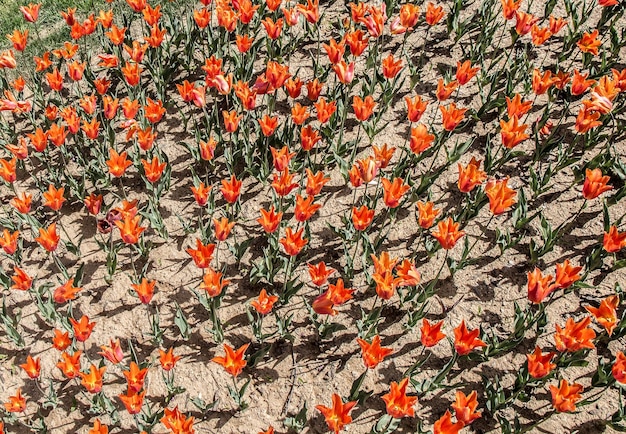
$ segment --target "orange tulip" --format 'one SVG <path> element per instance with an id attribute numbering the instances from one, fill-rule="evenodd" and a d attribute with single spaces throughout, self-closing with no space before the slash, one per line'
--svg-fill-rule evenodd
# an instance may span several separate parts
<path id="1" fill-rule="evenodd" d="M 323 86 L 324 83 L 322 83 L 316 78 L 314 78 L 314 79 L 306 83 L 307 92 L 307 96 L 309 100 L 314 102 L 318 100 L 319 96 L 321 93 Z"/>
<path id="2" fill-rule="evenodd" d="M 449 217 L 446 219 L 438 222 L 437 231 L 431 232 L 432 236 L 436 238 L 444 249 L 448 250 L 454 247 L 454 246 L 458 240 L 465 235 L 464 231 L 458 231 L 460 224 L 453 221 L 451 217 Z"/>
<path id="3" fill-rule="evenodd" d="M 94 422 L 92 429 L 91 428 L 87 434 L 108 434 L 109 430 L 107 426 L 101 423 L 102 422 L 98 419 L 97 418 Z"/>
<path id="4" fill-rule="evenodd" d="M 407 107 L 407 117 L 410 122 L 418 122 L 421 118 L 427 108 L 428 102 L 422 100 L 421 96 L 417 95 L 412 99 L 406 95 L 405 100 Z"/>
<path id="5" fill-rule="evenodd" d="M 196 239 L 196 249 L 189 248 L 185 250 L 192 258 L 196 266 L 201 269 L 208 268 L 210 265 L 216 245 L 212 244 L 203 245 L 201 239 Z"/>
<path id="6" fill-rule="evenodd" d="M 539 269 L 536 266 L 532 273 L 527 273 L 528 283 L 527 282 L 528 294 L 528 299 L 533 303 L 541 303 L 556 287 L 550 284 L 554 277 L 550 275 L 544 277 Z"/>
<path id="7" fill-rule="evenodd" d="M 513 115 L 508 121 L 500 120 L 501 133 L 502 143 L 506 148 L 511 149 L 518 145 L 522 142 L 530 137 L 525 131 L 528 125 L 525 124 L 519 125 L 519 120 L 517 116 Z"/>
<path id="8" fill-rule="evenodd" d="M 302 149 L 306 151 L 310 151 L 315 145 L 315 144 L 321 140 L 321 136 L 318 131 L 313 129 L 310 125 L 308 125 L 301 129 L 301 143 Z"/>
<path id="9" fill-rule="evenodd" d="M 381 340 L 379 335 L 375 335 L 370 343 L 357 337 L 357 342 L 361 348 L 363 361 L 367 369 L 374 369 L 384 358 L 393 353 L 393 349 L 381 347 Z"/>
<path id="10" fill-rule="evenodd" d="M 195 200 L 198 205 L 202 207 L 207 204 L 209 192 L 211 191 L 212 186 L 205 186 L 204 182 L 200 182 L 199 186 L 192 186 L 191 189 Z"/>
<path id="11" fill-rule="evenodd" d="M 327 102 L 325 98 L 319 98 L 317 102 L 314 105 L 316 109 L 317 115 L 318 120 L 323 124 L 329 121 L 330 117 L 334 114 L 337 108 L 337 104 L 336 101 Z"/>
<path id="12" fill-rule="evenodd" d="M 437 100 L 442 101 L 447 100 L 458 86 L 458 81 L 452 81 L 448 83 L 444 84 L 443 78 L 440 78 L 438 82 L 436 94 Z"/>
<path id="13" fill-rule="evenodd" d="M 418 210 L 418 223 L 421 228 L 425 229 L 429 229 L 434 224 L 434 220 L 441 210 L 434 208 L 434 202 L 424 202 L 420 201 L 416 203 Z"/>
<path id="14" fill-rule="evenodd" d="M 181 356 L 175 356 L 173 353 L 173 348 L 171 348 L 166 352 L 160 349 L 159 350 L 160 357 L 159 358 L 159 362 L 163 370 L 168 371 L 174 368 L 175 364 L 181 359 Z"/>
<path id="15" fill-rule="evenodd" d="M 353 408 L 358 403 L 355 401 L 351 401 L 344 404 L 340 396 L 336 394 L 333 394 L 332 399 L 332 408 L 326 407 L 322 405 L 316 405 L 316 408 L 324 417 L 329 429 L 333 431 L 337 434 L 342 430 L 344 426 L 352 422 L 352 418 L 349 414 Z"/>
<path id="16" fill-rule="evenodd" d="M 576 120 L 575 126 L 575 130 L 579 133 L 583 134 L 598 126 L 602 125 L 602 122 L 598 120 L 600 117 L 600 113 L 596 111 L 587 110 L 586 108 L 581 108 L 578 113 Z"/>
<path id="17" fill-rule="evenodd" d="M 280 239 L 279 241 L 283 246 L 285 253 L 291 256 L 295 256 L 299 254 L 304 246 L 308 243 L 308 239 L 303 238 L 302 236 L 304 228 L 299 229 L 295 234 L 290 227 L 287 227 L 285 233 L 285 237 Z"/>
<path id="18" fill-rule="evenodd" d="M 411 150 L 416 154 L 419 154 L 423 152 L 431 146 L 435 138 L 434 134 L 429 134 L 428 129 L 426 125 L 420 124 L 416 127 L 411 127 L 410 146 Z"/>
<path id="19" fill-rule="evenodd" d="M 140 81 L 140 76 L 142 71 L 142 67 L 138 63 L 132 62 L 126 62 L 124 67 L 121 68 L 121 72 L 122 72 L 126 82 L 129 86 L 134 87 L 138 85 Z"/>
<path id="20" fill-rule="evenodd" d="M 266 137 L 270 137 L 275 131 L 278 126 L 278 117 L 271 117 L 266 114 L 262 118 L 258 120 L 262 133 Z"/>
<path id="21" fill-rule="evenodd" d="M 586 178 L 583 187 L 583 197 L 588 200 L 591 200 L 597 197 L 604 192 L 612 189 L 613 187 L 608 184 L 611 176 L 603 176 L 602 172 L 600 168 L 592 169 L 586 169 Z"/>
<path id="22" fill-rule="evenodd" d="M 48 133 L 43 131 L 42 129 L 38 127 L 33 134 L 28 133 L 27 136 L 30 140 L 33 146 L 37 152 L 43 152 L 47 146 L 48 138 Z"/>
<path id="23" fill-rule="evenodd" d="M 590 306 L 585 306 L 585 309 L 591 314 L 592 314 L 598 323 L 605 328 L 609 336 L 611 336 L 616 326 L 618 320 L 616 310 L 619 304 L 619 295 L 612 295 L 602 300 L 598 308 Z"/>
<path id="24" fill-rule="evenodd" d="M 515 29 L 518 35 L 525 35 L 529 33 L 533 25 L 534 25 L 538 22 L 540 18 L 532 15 L 533 14 L 517 11 L 515 13 L 516 22 Z"/>
<path id="25" fill-rule="evenodd" d="M 257 299 L 256 299 L 251 302 L 251 306 L 261 315 L 267 315 L 271 311 L 273 306 L 278 300 L 278 296 L 272 295 L 268 295 L 266 290 L 262 289 Z"/>
<path id="26" fill-rule="evenodd" d="M 572 82 L 571 91 L 572 95 L 579 95 L 583 93 L 592 85 L 597 82 L 594 80 L 586 80 L 589 74 L 588 73 L 583 75 L 578 72 L 578 70 L 574 70 L 574 76 Z"/>
<path id="27" fill-rule="evenodd" d="M 531 28 L 531 34 L 533 45 L 540 46 L 544 44 L 552 35 L 549 29 L 549 27 L 541 28 L 535 24 Z"/>
<path id="28" fill-rule="evenodd" d="M 61 359 L 56 365 L 63 373 L 67 379 L 72 379 L 78 376 L 80 372 L 80 357 L 82 353 L 81 351 L 77 351 L 70 355 L 64 351 L 61 355 Z"/>
<path id="29" fill-rule="evenodd" d="M 278 228 L 282 218 L 283 212 L 275 213 L 274 205 L 272 206 L 269 211 L 262 209 L 260 211 L 261 217 L 256 220 L 263 228 L 266 233 L 271 233 L 275 232 Z"/>
<path id="30" fill-rule="evenodd" d="M 474 389 L 467 397 L 462 391 L 457 391 L 455 395 L 455 402 L 450 406 L 454 409 L 457 420 L 466 426 L 471 424 L 475 420 L 481 417 L 481 412 L 477 412 L 476 409 L 478 405 L 477 398 L 477 393 Z"/>
<path id="31" fill-rule="evenodd" d="M 397 59 L 397 61 L 391 53 L 389 56 L 385 57 L 382 61 L 382 72 L 384 77 L 388 79 L 392 79 L 399 73 L 402 68 L 402 59 Z"/>
<path id="32" fill-rule="evenodd" d="M 55 289 L 53 293 L 53 298 L 54 302 L 59 304 L 64 303 L 70 300 L 75 300 L 78 292 L 82 290 L 82 288 L 73 286 L 74 278 L 70 278 L 67 282 L 60 286 Z"/>
<path id="33" fill-rule="evenodd" d="M 310 114 L 306 106 L 303 106 L 299 103 L 295 103 L 291 110 L 291 114 L 292 120 L 296 125 L 303 125 L 305 121 L 309 118 Z"/>
<path id="34" fill-rule="evenodd" d="M 364 206 L 359 207 L 361 208 L 352 207 L 352 220 L 354 227 L 357 231 L 364 231 L 372 223 L 375 212 L 375 210 L 371 210 Z"/>
<path id="35" fill-rule="evenodd" d="M 626 384 L 626 357 L 622 351 L 619 351 L 616 356 L 616 359 L 612 367 L 612 374 L 615 379 L 618 383 L 622 385 Z"/>
<path id="36" fill-rule="evenodd" d="M 225 370 L 235 378 L 240 374 L 247 363 L 244 359 L 245 353 L 249 345 L 250 344 L 245 344 L 236 350 L 227 344 L 224 343 L 225 357 L 214 357 L 212 361 L 223 366 Z"/>
<path id="37" fill-rule="evenodd" d="M 57 190 L 53 184 L 50 184 L 47 192 L 43 193 L 44 202 L 43 205 L 48 207 L 55 211 L 58 211 L 66 200 L 63 196 L 64 194 L 64 188 L 62 187 Z"/>
<path id="38" fill-rule="evenodd" d="M 65 129 L 65 126 L 59 123 L 51 124 L 48 134 L 48 140 L 52 143 L 57 147 L 61 146 L 65 143 L 68 133 Z M 98 129 L 99 123 L 94 123 L 92 120 L 92 124 L 88 124 L 84 121 L 82 127 L 88 137 L 91 138 L 94 134 L 90 131 L 91 125 L 96 126 L 96 130 Z"/>
<path id="39" fill-rule="evenodd" d="M 29 32 L 27 29 L 22 32 L 16 29 L 12 34 L 7 34 L 7 39 L 12 42 L 14 49 L 20 52 L 25 50 L 27 44 L 27 40 Z"/>
<path id="40" fill-rule="evenodd" d="M 35 238 L 35 239 L 43 248 L 49 252 L 52 252 L 56 250 L 60 237 L 57 233 L 56 227 L 56 223 L 52 223 L 47 229 L 39 228 L 39 237 Z"/>
<path id="41" fill-rule="evenodd" d="M 274 168 L 279 172 L 281 172 L 288 168 L 290 160 L 296 155 L 296 152 L 289 153 L 289 147 L 285 146 L 279 150 L 275 148 L 270 146 L 270 150 L 272 155 Z"/>
<path id="42" fill-rule="evenodd" d="M 13 69 L 17 67 L 16 60 L 14 54 L 12 50 L 5 50 L 7 51 L 0 52 L 0 68 L 6 68 Z"/>
<path id="43" fill-rule="evenodd" d="M 409 379 L 407 378 L 403 378 L 400 383 L 392 382 L 391 383 L 389 392 L 381 397 L 385 403 L 387 414 L 398 419 L 406 416 L 413 417 L 415 413 L 414 407 L 417 401 L 417 397 L 406 396 L 406 391 Z"/>
<path id="44" fill-rule="evenodd" d="M 439 107 L 442 114 L 442 118 L 443 128 L 447 131 L 453 131 L 463 119 L 467 109 L 458 109 L 455 103 L 451 103 L 448 107 L 442 106 Z"/>
<path id="45" fill-rule="evenodd" d="M 381 169 L 385 169 L 389 164 L 391 160 L 396 149 L 395 147 L 389 147 L 386 142 L 381 148 L 375 145 L 372 145 L 372 149 L 374 153 L 374 159 L 377 166 Z"/>
<path id="46" fill-rule="evenodd" d="M 447 336 L 440 331 L 443 325 L 443 320 L 435 324 L 431 324 L 425 317 L 423 321 L 421 329 L 420 327 L 421 335 L 420 339 L 422 344 L 426 347 L 432 347 Z"/>
<path id="47" fill-rule="evenodd" d="M 54 336 L 52 340 L 53 346 L 56 350 L 63 351 L 71 344 L 71 340 L 69 338 L 69 333 L 56 329 L 54 331 Z"/>
<path id="48" fill-rule="evenodd" d="M 550 87 L 555 83 L 555 79 L 553 76 L 551 71 L 546 71 L 542 74 L 538 69 L 534 69 L 532 77 L 532 89 L 536 95 L 540 95 L 545 94 Z"/>
<path id="49" fill-rule="evenodd" d="M 40 3 L 38 4 L 29 3 L 28 6 L 22 6 L 19 8 L 23 15 L 25 20 L 29 22 L 33 23 L 37 21 L 39 16 L 39 12 L 41 5 Z"/>
<path id="50" fill-rule="evenodd" d="M 517 192 L 507 186 L 508 177 L 502 180 L 497 180 L 493 179 L 488 180 L 486 185 L 485 190 L 490 202 L 490 210 L 495 216 L 503 213 L 515 203 L 515 197 L 517 196 Z"/>
<path id="51" fill-rule="evenodd" d="M 5 228 L 0 238 L 0 247 L 2 247 L 6 254 L 11 255 L 17 250 L 17 241 L 19 237 L 19 231 L 14 231 L 16 232 L 11 233 Z"/>
<path id="52" fill-rule="evenodd" d="M 153 296 L 156 283 L 155 279 L 152 281 L 145 279 L 147 278 L 143 278 L 139 284 L 131 284 L 131 286 L 137 295 L 140 300 L 142 304 L 149 304 Z"/>
<path id="53" fill-rule="evenodd" d="M 523 102 L 520 94 L 516 93 L 513 99 L 510 99 L 507 95 L 506 99 L 507 107 L 507 113 L 509 118 L 511 119 L 516 115 L 518 119 L 527 113 L 532 107 L 532 101 L 527 101 Z"/>
<path id="54" fill-rule="evenodd" d="M 204 141 L 200 140 L 199 143 L 200 155 L 203 160 L 208 161 L 213 160 L 217 143 L 215 139 L 211 137 L 208 141 Z"/>
<path id="55" fill-rule="evenodd" d="M 389 300 L 395 293 L 395 289 L 398 285 L 402 279 L 394 278 L 391 270 L 386 270 L 381 272 L 375 272 L 372 277 L 376 284 L 376 290 L 377 294 L 381 299 L 385 300 Z"/>
<path id="56" fill-rule="evenodd" d="M 137 393 L 143 389 L 145 378 L 148 372 L 148 367 L 140 369 L 138 365 L 133 361 L 131 361 L 128 372 L 127 370 L 122 372 L 127 382 L 128 390 Z"/>
<path id="57" fill-rule="evenodd" d="M 458 434 L 459 432 L 464 426 L 463 422 L 459 421 L 452 423 L 452 415 L 448 409 L 445 414 L 439 419 L 435 423 L 433 427 L 433 434 Z"/>
<path id="58" fill-rule="evenodd" d="M 566 260 L 562 263 L 556 264 L 556 276 L 554 284 L 555 288 L 559 288 L 563 289 L 568 287 L 580 279 L 580 274 L 578 273 L 582 270 L 581 266 L 571 266 L 569 260 Z"/>
<path id="59" fill-rule="evenodd" d="M 534 352 L 527 355 L 528 372 L 530 376 L 536 379 L 542 378 L 549 374 L 555 367 L 556 369 L 556 364 L 550 363 L 556 354 L 552 352 L 545 354 L 543 354 L 540 348 L 536 345 Z"/>
<path id="60" fill-rule="evenodd" d="M 139 240 L 140 235 L 147 229 L 139 225 L 141 218 L 140 216 L 130 217 L 126 216 L 122 221 L 115 221 L 116 225 L 120 231 L 120 235 L 125 244 L 136 244 Z"/>
<path id="61" fill-rule="evenodd" d="M 400 200 L 405 193 L 410 189 L 409 185 L 404 184 L 404 180 L 401 178 L 394 178 L 393 182 L 383 177 L 381 181 L 383 186 L 383 198 L 386 205 L 390 208 L 395 208 L 399 206 Z"/>
<path id="62" fill-rule="evenodd" d="M 13 268 L 15 273 L 11 278 L 13 284 L 10 289 L 22 290 L 20 291 L 25 291 L 29 290 L 32 286 L 33 280 L 25 271 L 15 265 Z"/>
<path id="63" fill-rule="evenodd" d="M 555 18 L 554 16 L 550 15 L 549 20 L 549 26 L 550 32 L 554 35 L 558 33 L 567 23 L 567 21 L 563 18 Z"/>
<path id="64" fill-rule="evenodd" d="M 332 65 L 332 67 L 337 76 L 338 80 L 342 83 L 349 84 L 353 81 L 354 77 L 355 63 L 353 62 L 349 64 L 342 60 L 339 63 Z"/>
<path id="65" fill-rule="evenodd" d="M 17 161 L 15 157 L 10 160 L 0 159 L 0 175 L 6 182 L 10 184 L 14 182 L 17 178 L 16 169 L 16 165 Z"/>
<path id="66" fill-rule="evenodd" d="M 345 48 L 345 44 L 342 40 L 339 44 L 334 38 L 331 38 L 328 44 L 324 43 L 322 45 L 328 56 L 329 60 L 331 64 L 335 64 L 342 60 L 344 54 Z"/>
<path id="67" fill-rule="evenodd" d="M 128 167 L 132 165 L 132 161 L 127 159 L 128 154 L 125 150 L 119 155 L 116 150 L 110 147 L 109 152 L 110 159 L 105 162 L 109 168 L 110 174 L 114 177 L 121 177 L 125 172 Z"/>
<path id="68" fill-rule="evenodd" d="M 471 61 L 467 60 L 461 64 L 461 62 L 457 61 L 457 69 L 455 77 L 459 85 L 464 85 L 470 81 L 477 74 L 480 69 L 479 67 L 472 67 Z"/>
<path id="69" fill-rule="evenodd" d="M 90 336 L 92 331 L 96 324 L 95 322 L 89 322 L 89 316 L 83 315 L 78 322 L 70 317 L 69 320 L 72 325 L 75 339 L 80 342 L 85 342 Z"/>
<path id="70" fill-rule="evenodd" d="M 143 401 L 146 391 L 138 393 L 129 388 L 126 394 L 122 394 L 118 396 L 124 405 L 129 414 L 133 415 L 141 412 Z"/>
<path id="71" fill-rule="evenodd" d="M 325 263 L 323 261 L 315 265 L 308 264 L 308 271 L 311 278 L 313 284 L 319 287 L 323 286 L 327 281 L 328 277 L 330 277 L 336 270 L 332 268 L 327 268 Z"/>
<path id="72" fill-rule="evenodd" d="M 474 157 L 473 156 L 471 160 L 465 168 L 460 163 L 458 164 L 459 176 L 458 182 L 457 184 L 460 191 L 464 193 L 468 193 L 473 190 L 476 186 L 480 184 L 487 178 L 487 174 L 479 169 L 481 162 Z"/>
<path id="73" fill-rule="evenodd" d="M 223 279 L 223 273 L 215 271 L 214 269 L 209 266 L 206 269 L 200 288 L 206 291 L 208 296 L 213 297 L 218 297 L 222 292 L 224 287 L 228 285 L 231 282 L 229 280 Z"/>
<path id="74" fill-rule="evenodd" d="M 29 378 L 33 379 L 37 379 L 39 377 L 41 368 L 40 358 L 35 359 L 29 354 L 25 363 L 20 365 L 19 366 L 25 371 Z"/>
<path id="75" fill-rule="evenodd" d="M 353 98 L 352 106 L 356 117 L 359 121 L 366 121 L 371 116 L 376 105 L 375 101 L 371 95 L 369 95 L 362 99 L 356 94 Z"/>
<path id="76" fill-rule="evenodd" d="M 223 217 L 219 220 L 213 218 L 213 222 L 215 227 L 215 236 L 218 241 L 225 241 L 236 222 L 229 222 L 228 218 Z"/>
<path id="77" fill-rule="evenodd" d="M 220 189 L 224 198 L 227 202 L 232 204 L 236 202 L 241 192 L 242 182 L 236 179 L 235 175 L 231 175 L 230 179 L 221 181 L 222 186 Z"/>
<path id="78" fill-rule="evenodd" d="M 583 386 L 577 383 L 569 384 L 565 379 L 561 379 L 559 387 L 550 384 L 550 389 L 552 396 L 552 404 L 557 412 L 572 412 L 576 410 L 576 402 L 580 400 L 582 397 L 581 393 L 583 389 Z"/>
<path id="79" fill-rule="evenodd" d="M 90 214 L 95 216 L 99 214 L 102 205 L 103 197 L 101 194 L 97 195 L 95 193 L 91 193 L 90 195 L 85 197 L 84 203 L 87 209 Z"/>
<path id="80" fill-rule="evenodd" d="M 155 48 L 159 47 L 162 43 L 167 32 L 166 29 L 160 29 L 157 24 L 150 27 L 150 37 L 145 37 L 145 41 L 151 46 L 149 47 Z"/>
<path id="81" fill-rule="evenodd" d="M 596 336 L 595 330 L 588 327 L 591 321 L 591 317 L 585 317 L 580 322 L 576 323 L 572 318 L 568 318 L 565 328 L 563 330 L 557 323 L 555 326 L 556 331 L 554 337 L 557 350 L 563 352 L 575 352 L 584 349 L 592 349 L 596 347 L 592 341 Z"/>
<path id="82" fill-rule="evenodd" d="M 236 38 L 236 44 L 239 52 L 241 53 L 245 53 L 249 51 L 253 44 L 255 40 L 247 35 L 237 35 Z M 207 24 L 208 26 L 208 21 Z"/>
<path id="83" fill-rule="evenodd" d="M 104 28 L 109 29 L 113 24 L 113 18 L 114 18 L 112 9 L 110 9 L 107 11 L 100 10 L 99 13 L 97 20 Z"/>
<path id="84" fill-rule="evenodd" d="M 401 263 L 396 266 L 396 271 L 398 278 L 398 286 L 404 287 L 405 286 L 417 286 L 421 280 L 421 276 L 414 263 L 408 259 L 404 259 Z"/>
<path id="85" fill-rule="evenodd" d="M 297 221 L 302 222 L 308 221 L 321 207 L 322 205 L 313 203 L 314 197 L 309 195 L 306 199 L 298 194 L 296 196 L 296 204 L 294 212 L 294 216 Z"/>
<path id="86" fill-rule="evenodd" d="M 584 32 L 582 38 L 576 44 L 583 53 L 589 53 L 595 56 L 599 55 L 598 48 L 601 46 L 602 42 L 598 39 L 599 31 L 597 28 L 590 33 Z"/>
<path id="87" fill-rule="evenodd" d="M 10 204 L 19 212 L 23 214 L 27 214 L 30 212 L 31 208 L 32 199 L 32 195 L 23 192 L 21 196 L 17 196 L 10 201 Z"/>
<path id="88" fill-rule="evenodd" d="M 476 348 L 488 346 L 488 345 L 478 338 L 480 331 L 479 329 L 472 330 L 468 330 L 463 319 L 461 323 L 457 328 L 454 329 L 455 339 L 454 345 L 457 353 L 462 356 L 468 354 Z"/>
<path id="89" fill-rule="evenodd" d="M 92 364 L 89 369 L 89 373 L 78 372 L 82 380 L 81 383 L 89 393 L 95 394 L 101 391 L 103 384 L 103 375 L 107 368 L 105 367 L 98 368 Z"/>
<path id="90" fill-rule="evenodd" d="M 182 413 L 181 413 L 176 406 L 173 410 L 166 408 L 164 410 L 164 416 L 160 419 L 161 423 L 173 433 L 180 434 L 194 434 L 195 430 L 193 429 L 194 417 L 187 417 Z"/>
<path id="91" fill-rule="evenodd" d="M 442 6 L 436 6 L 431 2 L 429 2 L 426 8 L 425 19 L 427 23 L 431 26 L 436 25 L 444 17 L 445 13 Z"/>
<path id="92" fill-rule="evenodd" d="M 613 225 L 609 228 L 609 232 L 604 234 L 603 242 L 603 246 L 604 250 L 610 253 L 614 253 L 617 252 L 626 246 L 626 232 L 618 232 L 617 228 Z"/>
<path id="93" fill-rule="evenodd" d="M 28 146 L 27 142 L 24 137 L 19 137 L 17 145 L 10 144 L 6 144 L 6 148 L 13 156 L 19 160 L 24 160 L 28 158 Z"/>
<path id="94" fill-rule="evenodd" d="M 325 177 L 323 172 L 319 171 L 314 174 L 310 169 L 306 168 L 305 171 L 307 175 L 307 182 L 305 192 L 310 196 L 314 196 L 318 195 L 325 184 L 330 181 L 330 177 Z"/>
<path id="95" fill-rule="evenodd" d="M 19 413 L 25 411 L 26 407 L 26 399 L 21 393 L 21 388 L 18 388 L 15 395 L 8 397 L 9 401 L 4 404 L 6 411 L 10 413 Z"/>
<path id="96" fill-rule="evenodd" d="M 368 39 L 362 30 L 358 29 L 356 30 L 345 34 L 345 39 L 346 43 L 350 49 L 351 54 L 355 57 L 359 57 L 364 51 L 368 44 Z"/>
<path id="97" fill-rule="evenodd" d="M 512 19 L 515 15 L 515 13 L 519 8 L 521 4 L 521 0 L 519 0 L 516 2 L 513 0 L 501 0 L 502 5 L 503 9 L 503 13 L 504 17 L 507 21 Z"/>

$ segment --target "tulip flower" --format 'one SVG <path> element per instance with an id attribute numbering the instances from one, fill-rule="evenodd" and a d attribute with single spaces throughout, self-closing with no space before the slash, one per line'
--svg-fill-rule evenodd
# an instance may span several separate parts
<path id="1" fill-rule="evenodd" d="M 401 418 L 407 416 L 413 417 L 415 413 L 414 407 L 418 397 L 407 396 L 406 393 L 409 379 L 405 378 L 399 383 L 391 382 L 390 391 L 386 394 L 382 396 L 382 398 L 386 405 L 386 409 L 387 413 L 394 418 Z"/>
<path id="2" fill-rule="evenodd" d="M 352 418 L 349 414 L 353 408 L 357 403 L 356 401 L 352 401 L 344 403 L 339 395 L 333 393 L 332 400 L 332 408 L 326 407 L 322 405 L 317 405 L 316 409 L 321 412 L 325 419 L 329 429 L 333 431 L 337 434 L 343 429 L 343 427 L 352 422 Z"/>

